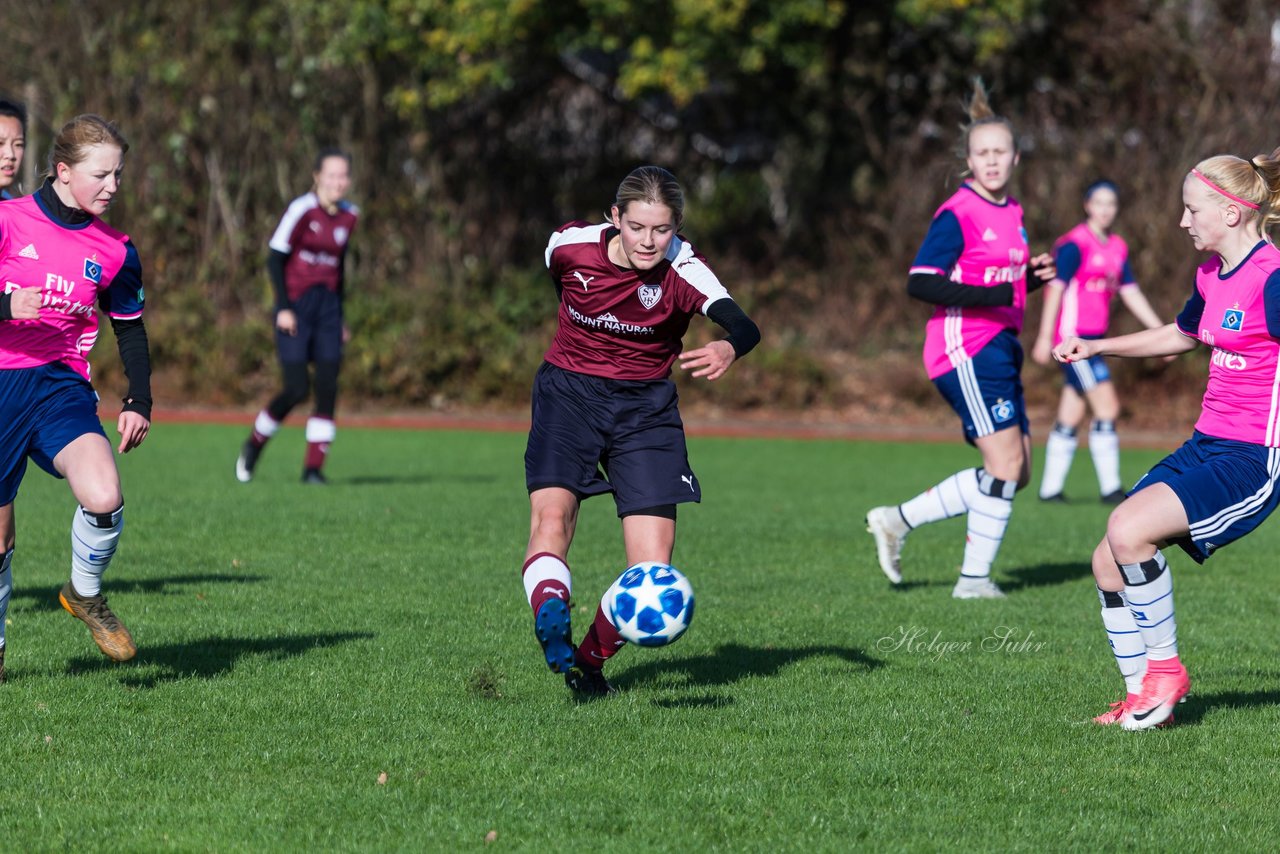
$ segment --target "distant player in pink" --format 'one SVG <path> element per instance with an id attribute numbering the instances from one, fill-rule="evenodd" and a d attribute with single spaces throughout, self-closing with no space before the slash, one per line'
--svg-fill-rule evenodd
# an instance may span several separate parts
<path id="1" fill-rule="evenodd" d="M 78 504 L 71 523 L 71 577 L 58 594 L 63 607 L 87 625 L 96 644 L 110 659 L 127 660 L 137 652 L 132 637 L 101 594 L 101 579 L 114 554 L 123 526 L 123 496 L 113 453 L 99 420 L 87 357 L 97 338 L 99 308 L 109 316 L 130 387 L 117 422 L 120 454 L 138 447 L 149 433 L 151 404 L 149 347 L 142 319 L 144 298 L 138 254 L 129 238 L 99 220 L 117 193 L 128 144 L 114 125 L 95 115 L 81 115 L 64 126 L 55 138 L 50 157 L 51 173 L 41 188 L 30 196 L 0 203 L 0 279 L 5 285 L 0 301 L 0 537 L 5 551 L 0 565 L 0 680 L 4 678 L 5 616 L 12 588 L 12 563 L 16 536 L 13 504 L 29 459 L 56 477 L 65 478 Z"/>
<path id="2" fill-rule="evenodd" d="M 980 81 L 975 83 L 961 149 L 971 175 L 937 211 L 909 273 L 908 294 L 937 306 L 925 330 L 924 361 L 927 374 L 960 417 L 966 438 L 982 453 L 983 467 L 964 469 L 902 505 L 875 507 L 866 514 L 867 528 L 875 540 L 880 567 L 893 584 L 901 583 L 900 553 L 908 532 L 921 525 L 966 513 L 968 525 L 963 563 L 952 596 L 961 599 L 998 598 L 1005 595 L 989 576 L 1010 517 L 1014 493 L 1029 481 L 1031 447 L 1021 380 L 1022 349 L 1019 340 L 1028 289 L 1027 269 L 1034 271 L 1036 288 L 1055 275 L 1050 255 L 1031 257 L 1020 206 L 1007 192 L 1018 155 L 1011 123 L 993 112 Z"/>
<path id="3" fill-rule="evenodd" d="M 0 200 L 16 198 L 15 190 L 24 158 L 26 138 L 26 111 L 23 105 L 8 100 L 0 99 Z"/>
<path id="4" fill-rule="evenodd" d="M 1038 337 L 1031 353 L 1039 364 L 1050 364 L 1052 347 L 1068 337 L 1101 338 L 1108 330 L 1113 296 L 1119 295 L 1127 308 L 1149 329 L 1163 325 L 1136 283 L 1130 267 L 1126 242 L 1110 231 L 1118 213 L 1118 195 L 1115 185 L 1105 180 L 1092 183 L 1083 194 L 1086 220 L 1061 237 L 1055 246 L 1056 279 L 1046 288 Z M 1101 501 L 1114 504 L 1124 499 L 1119 467 L 1119 446 L 1115 424 L 1121 408 L 1104 358 L 1098 358 L 1062 365 L 1065 381 L 1055 423 L 1046 444 L 1046 460 L 1039 493 L 1043 501 L 1066 501 L 1062 491 L 1077 447 L 1077 429 L 1090 408 L 1095 415 L 1089 432 L 1089 447 L 1099 482 Z"/>
<path id="5" fill-rule="evenodd" d="M 620 183 L 607 223 L 574 221 L 552 233 L 545 258 L 559 301 L 557 330 L 534 382 L 525 468 L 532 527 L 521 575 L 546 663 L 579 696 L 606 695 L 614 690 L 601 671 L 605 663 L 624 643 L 602 602 L 581 644 L 573 647 L 570 616 L 571 574 L 566 560 L 583 499 L 613 492 L 628 566 L 644 561 L 669 563 L 674 549 L 677 504 L 701 501 L 700 484 L 689 465 L 676 387 L 668 377 L 676 361 L 691 377 L 716 380 L 759 342 L 759 330 L 729 295 L 703 257 L 679 232 L 683 219 L 683 191 L 673 174 L 655 165 L 635 169 Z M 726 337 L 682 353 L 682 340 L 694 315 L 704 315 L 729 332 Z"/>
<path id="6" fill-rule="evenodd" d="M 1161 548 L 1175 543 L 1198 563 L 1260 525 L 1280 502 L 1280 254 L 1267 235 L 1280 221 L 1280 150 L 1248 160 L 1224 154 L 1203 160 L 1182 180 L 1183 226 L 1198 250 L 1214 253 L 1197 271 L 1194 290 L 1175 323 L 1122 337 L 1098 339 L 1070 337 L 1052 349 L 1055 360 L 1072 364 L 1101 355 L 1132 357 L 1166 356 L 1190 351 L 1200 344 L 1212 349 L 1208 383 L 1193 437 L 1147 473 L 1109 517 L 1105 535 L 1093 553 L 1092 564 L 1110 645 L 1127 687 L 1127 695 L 1094 721 L 1137 731 L 1166 723 L 1191 683 L 1179 658 L 1171 574 Z"/>
<path id="7" fill-rule="evenodd" d="M 292 201 L 271 239 L 267 266 L 276 297 L 275 315 L 276 343 L 283 379 L 283 389 L 260 411 L 236 461 L 236 478 L 241 482 L 251 482 L 262 451 L 291 410 L 307 398 L 311 386 L 309 366 L 315 364 L 315 406 L 306 423 L 306 449 L 301 482 L 320 486 L 327 482 L 321 470 L 336 434 L 335 417 L 339 372 L 343 348 L 350 335 L 343 316 L 344 258 L 359 215 L 357 207 L 344 199 L 350 186 L 350 156 L 338 149 L 325 149 L 317 157 L 313 176 L 314 190 Z"/>

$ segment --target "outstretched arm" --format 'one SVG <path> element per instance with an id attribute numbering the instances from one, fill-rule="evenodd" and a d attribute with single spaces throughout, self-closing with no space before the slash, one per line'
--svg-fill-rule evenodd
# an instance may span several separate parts
<path id="1" fill-rule="evenodd" d="M 1049 364 L 1051 360 L 1051 353 L 1054 328 L 1056 324 L 1063 297 L 1064 286 L 1060 282 L 1051 284 L 1044 291 L 1041 319 L 1038 334 L 1032 350 L 1032 359 L 1040 364 Z"/>
<path id="2" fill-rule="evenodd" d="M 1197 346 L 1198 341 L 1182 332 L 1175 323 L 1118 337 L 1090 340 L 1072 336 L 1053 349 L 1053 358 L 1065 363 L 1082 361 L 1097 355 L 1127 357 L 1162 357 L 1188 352 Z"/>

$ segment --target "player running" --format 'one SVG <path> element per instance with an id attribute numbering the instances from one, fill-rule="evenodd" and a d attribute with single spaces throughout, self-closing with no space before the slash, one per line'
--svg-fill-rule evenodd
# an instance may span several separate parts
<path id="1" fill-rule="evenodd" d="M 1108 329 L 1112 297 L 1117 294 L 1138 320 L 1150 330 L 1163 325 L 1138 286 L 1131 269 L 1125 240 L 1110 232 L 1119 210 L 1118 192 L 1114 184 L 1103 179 L 1090 185 L 1083 194 L 1086 220 L 1061 237 L 1055 246 L 1057 277 L 1046 287 L 1039 333 L 1031 353 L 1039 364 L 1050 364 L 1052 346 L 1073 335 L 1085 338 L 1101 338 Z M 1038 497 L 1043 501 L 1065 501 L 1063 489 L 1077 445 L 1076 432 L 1088 409 L 1094 413 L 1088 442 L 1104 503 L 1116 504 L 1124 499 L 1119 466 L 1119 443 L 1115 427 L 1120 405 L 1104 358 L 1096 357 L 1087 361 L 1060 365 L 1065 378 L 1055 423 L 1046 443 L 1046 460 Z"/>
<path id="2" fill-rule="evenodd" d="M 965 439 L 981 452 L 983 466 L 959 471 L 927 491 L 900 505 L 875 507 L 866 514 L 867 529 L 874 537 L 881 569 L 894 585 L 901 582 L 900 553 L 907 534 L 918 526 L 967 513 L 968 528 L 963 563 L 952 596 L 959 599 L 1002 598 L 1004 594 L 989 576 L 1011 513 L 1013 495 L 1029 481 L 1031 447 L 1020 373 L 1023 356 L 1019 340 L 1028 289 L 1027 267 L 1036 274 L 1036 288 L 1055 275 L 1050 255 L 1030 257 L 1020 204 L 1008 194 L 1008 186 L 1019 159 L 1011 122 L 993 112 L 981 82 L 975 79 L 960 151 L 971 175 L 937 211 L 909 273 L 908 294 L 937 307 L 925 330 L 924 361 L 928 376 L 961 418 Z"/>
<path id="3" fill-rule="evenodd" d="M 585 637 L 575 651 L 570 628 L 571 575 L 566 559 L 574 534 L 581 500 L 611 491 L 621 520 L 627 565 L 648 561 L 669 563 L 674 548 L 677 504 L 700 501 L 700 486 L 689 465 L 676 388 L 668 376 L 677 357 L 691 376 L 715 381 L 759 342 L 759 330 L 727 293 L 703 258 L 678 232 L 683 218 L 683 191 L 673 175 L 660 167 L 644 165 L 622 180 L 607 223 L 570 222 L 552 234 L 544 256 L 560 300 L 556 333 L 535 378 L 525 468 L 531 507 L 531 534 L 521 575 L 535 618 L 535 632 L 551 670 L 564 674 L 567 686 L 583 695 L 603 695 L 613 691 L 601 668 L 624 643 L 601 604 Z M 729 336 L 681 354 L 682 338 L 693 314 L 704 314 L 727 331 Z"/>
<path id="4" fill-rule="evenodd" d="M 336 432 L 334 419 L 342 348 L 350 336 L 343 319 L 344 260 L 358 218 L 358 207 L 344 199 L 350 186 L 350 155 L 336 149 L 325 149 L 318 154 L 313 174 L 314 190 L 292 201 L 271 239 L 267 265 L 275 294 L 275 339 L 283 377 L 283 389 L 260 411 L 236 461 L 236 478 L 241 482 L 250 482 L 263 449 L 292 409 L 307 398 L 310 388 L 309 364 L 315 364 L 315 406 L 305 428 L 307 446 L 301 482 L 320 486 L 327 482 L 321 470 Z"/>
<path id="5" fill-rule="evenodd" d="M 14 188 L 19 177 L 24 155 L 27 117 L 25 108 L 20 104 L 8 100 L 0 99 L 0 200 L 15 198 Z"/>
<path id="6" fill-rule="evenodd" d="M 1212 349 L 1207 387 L 1193 437 L 1148 472 L 1109 517 L 1105 535 L 1091 557 L 1102 607 L 1102 621 L 1127 689 L 1126 696 L 1094 721 L 1134 730 L 1155 727 L 1170 719 L 1175 705 L 1189 690 L 1190 680 L 1178 654 L 1171 573 L 1160 549 L 1176 543 L 1197 563 L 1261 525 L 1280 501 L 1280 399 L 1275 391 L 1280 383 L 1280 253 L 1266 236 L 1280 219 L 1280 150 L 1247 160 L 1223 154 L 1202 160 L 1184 179 L 1182 224 L 1198 249 L 1215 254 L 1197 270 L 1193 292 L 1173 324 L 1129 335 L 1095 340 L 1071 337 L 1053 349 L 1055 360 L 1073 364 L 1098 356 L 1151 357 L 1190 352 L 1199 342 Z"/>
<path id="7" fill-rule="evenodd" d="M 118 191 L 128 142 L 114 125 L 95 115 L 81 115 L 65 125 L 55 138 L 50 156 L 51 175 L 34 195 L 0 203 L 0 277 L 7 285 L 0 302 L 0 537 L 5 551 L 0 562 L 0 681 L 4 673 L 4 619 L 12 589 L 12 566 L 15 540 L 14 501 L 29 459 L 56 477 L 65 478 L 78 504 L 71 523 L 71 577 L 58 594 L 62 606 L 88 626 L 94 641 L 105 655 L 121 662 L 137 652 L 132 637 L 101 594 L 101 578 L 114 556 L 123 526 L 123 496 L 112 449 L 100 423 L 87 357 L 98 335 L 97 306 L 110 318 L 129 385 L 117 423 L 120 454 L 138 447 L 149 433 L 151 404 L 149 348 L 143 320 L 143 292 L 138 254 L 129 238 L 100 221 Z"/>

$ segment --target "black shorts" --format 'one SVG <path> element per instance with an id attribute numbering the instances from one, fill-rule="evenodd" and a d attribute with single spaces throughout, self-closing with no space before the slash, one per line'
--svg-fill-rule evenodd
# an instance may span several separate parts
<path id="1" fill-rule="evenodd" d="M 276 328 L 276 343 L 280 361 L 286 364 L 317 362 L 336 362 L 341 361 L 343 317 L 341 301 L 337 293 L 322 287 L 311 287 L 294 304 L 293 309 L 297 322 L 296 335 L 289 336 Z"/>
<path id="2" fill-rule="evenodd" d="M 526 481 L 529 492 L 548 487 L 563 487 L 581 499 L 613 491 L 619 516 L 656 506 L 701 501 L 700 487 L 688 463 L 683 425 L 678 410 L 678 394 L 671 380 L 637 381 L 615 380 L 574 373 L 544 362 L 535 376 L 532 398 L 532 420 L 525 457 Z"/>

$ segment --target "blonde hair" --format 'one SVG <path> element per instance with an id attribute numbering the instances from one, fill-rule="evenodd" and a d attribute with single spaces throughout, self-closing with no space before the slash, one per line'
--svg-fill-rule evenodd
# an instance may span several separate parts
<path id="1" fill-rule="evenodd" d="M 1011 122 L 1006 118 L 996 113 L 990 103 L 988 93 L 980 77 L 973 77 L 972 82 L 972 91 L 969 99 L 964 106 L 969 121 L 960 126 L 962 134 L 957 150 L 958 156 L 963 160 L 967 160 L 969 153 L 969 146 L 971 134 L 976 128 L 989 125 L 1000 125 L 1007 129 L 1013 141 L 1015 152 L 1017 148 L 1017 138 Z"/>
<path id="2" fill-rule="evenodd" d="M 1200 161 L 1193 171 L 1199 173 L 1210 185 L 1210 191 L 1224 202 L 1243 201 L 1241 213 L 1245 218 L 1256 217 L 1260 232 L 1270 240 L 1270 230 L 1280 223 L 1280 147 L 1268 155 L 1264 154 L 1245 159 L 1232 155 L 1216 155 Z"/>
<path id="3" fill-rule="evenodd" d="M 670 171 L 655 165 L 640 166 L 628 174 L 620 184 L 617 190 L 614 203 L 620 214 L 625 212 L 630 202 L 646 202 L 652 204 L 661 204 L 667 206 L 673 213 L 675 227 L 679 229 L 683 222 L 684 198 L 683 191 L 678 181 Z"/>
<path id="4" fill-rule="evenodd" d="M 82 114 L 69 121 L 60 129 L 51 146 L 48 162 L 48 176 L 55 177 L 57 163 L 65 163 L 70 166 L 75 166 L 86 158 L 91 147 L 104 144 L 114 145 L 120 149 L 122 155 L 128 151 L 129 144 L 116 125 L 96 114 Z"/>

